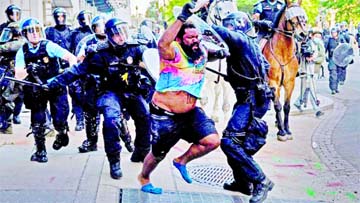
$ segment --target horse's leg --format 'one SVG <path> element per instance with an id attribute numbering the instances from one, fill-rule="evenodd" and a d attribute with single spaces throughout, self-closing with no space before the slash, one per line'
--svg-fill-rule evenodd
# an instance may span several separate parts
<path id="1" fill-rule="evenodd" d="M 221 114 L 221 103 L 222 93 L 223 95 L 222 87 L 220 83 L 216 84 L 214 82 L 214 101 L 213 110 L 211 116 L 211 117 L 214 121 L 215 122 L 219 122 Z"/>
<path id="2" fill-rule="evenodd" d="M 285 141 L 287 140 L 286 133 L 284 129 L 284 125 L 282 119 L 281 112 L 282 108 L 281 104 L 279 100 L 279 98 L 276 98 L 274 102 L 274 107 L 276 114 L 276 122 L 278 129 L 279 130 L 277 134 L 278 136 L 278 140 L 281 141 Z"/>
<path id="3" fill-rule="evenodd" d="M 231 110 L 231 103 L 233 102 L 234 96 L 232 93 L 233 91 L 230 85 L 226 81 L 222 80 L 223 96 L 223 103 L 222 108 L 224 115 L 224 120 L 226 120 L 226 121 L 230 118 Z"/>
<path id="4" fill-rule="evenodd" d="M 292 139 L 294 138 L 290 135 L 292 134 L 290 130 L 289 123 L 289 116 L 291 105 L 290 107 L 291 98 L 295 83 L 295 74 L 294 77 L 289 79 L 284 85 L 285 92 L 284 113 L 284 129 L 286 133 L 287 134 L 291 136 L 288 136 L 288 139 Z"/>

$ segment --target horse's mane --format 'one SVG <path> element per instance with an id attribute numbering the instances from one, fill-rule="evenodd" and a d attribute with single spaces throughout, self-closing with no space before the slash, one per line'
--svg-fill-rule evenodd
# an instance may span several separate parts
<path id="1" fill-rule="evenodd" d="M 284 4 L 277 14 L 274 21 L 274 27 L 277 28 L 278 28 L 281 18 L 286 9 L 286 5 Z"/>

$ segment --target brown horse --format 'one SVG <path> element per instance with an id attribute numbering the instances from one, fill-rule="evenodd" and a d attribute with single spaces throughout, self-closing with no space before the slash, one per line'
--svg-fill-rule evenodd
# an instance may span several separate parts
<path id="1" fill-rule="evenodd" d="M 298 71 L 299 64 L 296 55 L 296 39 L 300 40 L 306 36 L 307 32 L 307 19 L 305 11 L 300 6 L 302 1 L 300 0 L 296 3 L 291 3 L 291 0 L 286 0 L 286 5 L 282 8 L 274 22 L 275 31 L 271 39 L 268 40 L 263 49 L 263 53 L 270 64 L 269 79 L 269 85 L 275 89 L 274 107 L 276 112 L 276 119 L 278 130 L 278 140 L 285 141 L 292 138 L 289 126 L 289 117 L 291 96 L 294 88 L 296 75 Z M 281 87 L 284 87 L 285 93 L 284 102 L 284 121 L 282 121 L 281 111 L 282 107 L 280 101 L 279 102 Z"/>

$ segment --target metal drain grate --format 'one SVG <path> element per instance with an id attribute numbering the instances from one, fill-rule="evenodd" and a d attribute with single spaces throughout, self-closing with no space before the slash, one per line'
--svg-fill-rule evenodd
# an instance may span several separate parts
<path id="1" fill-rule="evenodd" d="M 188 165 L 187 168 L 193 180 L 201 184 L 209 186 L 218 187 L 222 188 L 224 183 L 227 182 L 231 183 L 234 179 L 233 178 L 232 170 L 223 166 L 215 165 Z"/>

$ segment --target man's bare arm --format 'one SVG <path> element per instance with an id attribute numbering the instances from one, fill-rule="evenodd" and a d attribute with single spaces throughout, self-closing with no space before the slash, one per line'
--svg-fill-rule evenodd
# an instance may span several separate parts
<path id="1" fill-rule="evenodd" d="M 159 41 L 158 45 L 160 57 L 164 59 L 170 60 L 175 58 L 175 50 L 173 46 L 171 46 L 171 44 L 175 39 L 180 29 L 183 24 L 183 22 L 179 20 L 176 20 L 163 34 Z"/>

